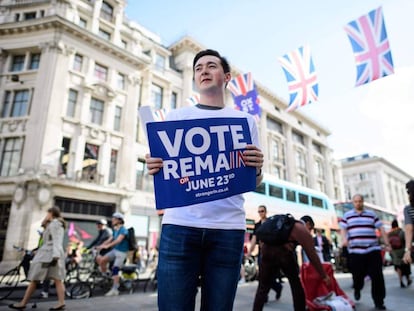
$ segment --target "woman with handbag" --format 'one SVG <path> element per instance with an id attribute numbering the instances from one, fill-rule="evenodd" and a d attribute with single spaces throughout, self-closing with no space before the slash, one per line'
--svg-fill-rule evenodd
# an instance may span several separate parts
<path id="1" fill-rule="evenodd" d="M 30 283 L 22 300 L 17 304 L 10 304 L 8 308 L 20 310 L 24 310 L 30 298 L 36 289 L 37 285 L 37 282 L 49 279 L 54 280 L 58 299 L 58 305 L 49 309 L 50 310 L 65 310 L 65 290 L 63 281 L 65 277 L 65 255 L 63 247 L 63 239 L 66 226 L 65 222 L 61 216 L 60 209 L 56 206 L 55 206 L 48 209 L 47 214 L 44 221 L 50 222 L 43 233 L 43 243 L 36 253 L 31 264 L 28 277 Z"/>

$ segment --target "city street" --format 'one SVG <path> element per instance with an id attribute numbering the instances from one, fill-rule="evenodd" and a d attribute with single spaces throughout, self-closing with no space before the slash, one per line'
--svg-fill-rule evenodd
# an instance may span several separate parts
<path id="1" fill-rule="evenodd" d="M 114 310 L 121 311 L 125 310 L 148 311 L 153 311 L 157 310 L 157 295 L 153 292 L 144 293 L 141 287 L 136 294 L 123 294 L 117 297 L 110 297 L 96 296 L 92 298 L 81 300 L 66 300 L 66 310 L 71 310 L 86 311 L 91 310 L 110 311 Z M 392 267 L 386 267 L 384 270 L 387 292 L 387 297 L 385 301 L 388 310 L 412 310 L 414 303 L 414 287 L 406 288 L 400 288 L 397 277 Z M 257 283 L 258 282 L 250 282 L 239 286 L 234 308 L 235 311 L 251 311 Z M 289 286 L 286 280 L 280 301 L 275 301 L 273 292 L 269 294 L 270 301 L 266 305 L 264 310 L 292 310 L 292 303 Z M 361 293 L 361 300 L 356 303 L 356 310 L 361 311 L 375 310 L 370 295 L 371 283 L 367 281 L 365 287 Z M 351 278 L 350 274 L 337 273 L 336 278 L 339 284 L 349 297 L 353 298 L 353 291 L 351 287 Z M 37 303 L 37 310 L 47 310 L 54 305 L 56 297 L 51 296 L 47 301 L 43 300 L 35 299 Z M 7 305 L 16 301 L 15 297 L 4 301 L 0 301 L 0 310 L 8 310 Z M 196 310 L 199 310 L 199 297 L 198 297 Z M 30 309 L 32 305 L 30 304 L 26 309 Z M 24 292 L 20 291 L 21 295 Z"/>

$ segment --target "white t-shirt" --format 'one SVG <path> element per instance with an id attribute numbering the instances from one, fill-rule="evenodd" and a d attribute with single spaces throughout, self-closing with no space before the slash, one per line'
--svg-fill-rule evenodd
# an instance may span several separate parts
<path id="1" fill-rule="evenodd" d="M 168 208 L 164 210 L 163 224 L 172 224 L 191 227 L 215 229 L 233 229 L 246 230 L 245 212 L 243 207 L 244 199 L 242 194 L 238 194 L 227 198 L 182 207 Z M 172 110 L 166 117 L 167 121 L 212 118 L 246 118 L 249 126 L 252 144 L 259 147 L 258 130 L 254 119 L 250 114 L 226 107 L 221 109 L 216 109 L 212 110 L 199 108 L 194 106 Z"/>

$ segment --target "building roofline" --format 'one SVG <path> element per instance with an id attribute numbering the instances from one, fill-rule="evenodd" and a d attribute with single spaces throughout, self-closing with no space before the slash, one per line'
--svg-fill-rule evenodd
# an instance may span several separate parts
<path id="1" fill-rule="evenodd" d="M 131 53 L 126 51 L 120 47 L 77 25 L 58 15 L 54 15 L 38 19 L 36 19 L 20 22 L 6 23 L 0 24 L 0 36 L 34 32 L 49 29 L 62 29 L 68 33 L 73 35 L 100 49 L 105 51 L 139 68 L 142 69 L 151 64 L 151 60 L 149 56 L 144 55 L 136 56 Z"/>

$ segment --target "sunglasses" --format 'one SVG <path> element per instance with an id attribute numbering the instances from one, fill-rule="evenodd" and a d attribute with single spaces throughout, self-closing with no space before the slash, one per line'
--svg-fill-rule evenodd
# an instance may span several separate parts
<path id="1" fill-rule="evenodd" d="M 260 210 L 260 211 L 257 212 L 259 213 L 265 213 L 265 211 L 264 210 Z"/>

